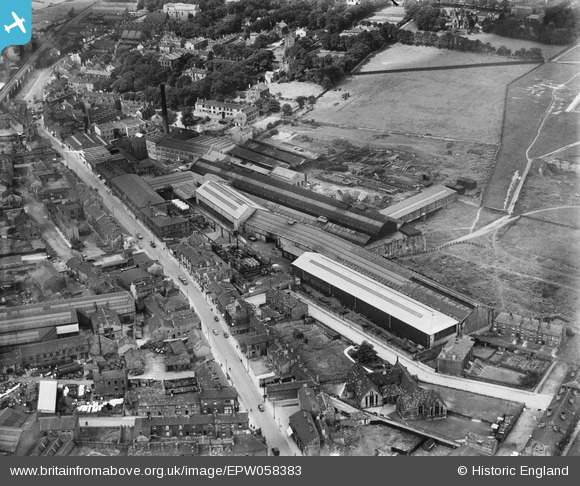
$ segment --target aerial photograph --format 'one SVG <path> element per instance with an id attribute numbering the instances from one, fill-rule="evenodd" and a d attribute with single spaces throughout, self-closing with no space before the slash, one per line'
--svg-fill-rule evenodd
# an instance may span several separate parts
<path id="1" fill-rule="evenodd" d="M 125 456 L 238 456 L 543 456 L 580 457 L 580 0 L 181 0 L 45 0 L 15 1 L 0 5 L 0 97 L 0 456 Z"/>

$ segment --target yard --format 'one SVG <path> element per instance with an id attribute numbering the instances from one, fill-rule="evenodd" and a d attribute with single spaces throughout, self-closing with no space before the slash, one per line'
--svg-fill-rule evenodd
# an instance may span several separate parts
<path id="1" fill-rule="evenodd" d="M 416 46 L 397 43 L 384 49 L 370 57 L 364 64 L 357 69 L 357 72 L 370 72 L 374 71 L 432 67 L 464 65 L 475 65 L 484 63 L 507 62 L 514 61 L 510 57 L 472 52 L 465 52 L 445 49 L 429 46 Z"/>
<path id="2" fill-rule="evenodd" d="M 343 451 L 343 455 L 354 456 L 361 456 L 390 455 L 392 446 L 400 450 L 410 451 L 419 445 L 423 439 L 410 433 L 398 430 L 387 426 L 379 425 L 368 425 L 366 426 L 346 428 L 342 429 L 341 433 L 347 446 L 347 450 Z"/>
<path id="3" fill-rule="evenodd" d="M 450 140 L 466 140 L 479 143 L 498 143 L 501 133 L 505 88 L 509 82 L 531 69 L 528 65 L 502 67 L 488 67 L 429 72 L 399 73 L 349 77 L 339 85 L 341 91 L 330 90 L 318 100 L 313 111 L 307 113 L 307 117 L 321 123 L 351 128 L 369 129 L 377 133 L 394 133 L 427 137 L 443 137 Z M 351 96 L 345 101 L 342 97 L 343 92 Z"/>
<path id="4" fill-rule="evenodd" d="M 525 374 L 520 372 L 504 368 L 502 368 L 490 365 L 485 365 L 483 370 L 477 375 L 481 378 L 497 383 L 504 384 L 508 386 L 513 386 L 518 385 L 525 376 Z"/>
<path id="5" fill-rule="evenodd" d="M 301 321 L 295 321 L 276 324 L 274 329 L 281 336 L 282 342 L 297 350 L 300 355 L 301 361 L 307 369 L 319 377 L 321 383 L 337 380 L 345 380 L 347 372 L 352 366 L 352 362 L 345 357 L 343 352 L 346 346 L 339 340 L 331 340 L 326 336 L 318 325 L 314 324 L 305 324 Z M 293 331 L 300 328 L 308 342 L 293 337 Z"/>
<path id="6" fill-rule="evenodd" d="M 455 414 L 484 421 L 492 424 L 498 417 L 504 414 L 513 415 L 517 415 L 521 405 L 517 403 L 481 395 L 474 393 L 431 384 L 422 384 L 423 387 L 436 390 L 446 404 L 449 410 Z M 474 381 L 474 387 L 478 386 Z"/>

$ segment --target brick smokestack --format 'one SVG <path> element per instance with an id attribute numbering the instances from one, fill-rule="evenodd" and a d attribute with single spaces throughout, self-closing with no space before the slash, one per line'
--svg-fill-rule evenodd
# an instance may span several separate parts
<path id="1" fill-rule="evenodd" d="M 163 129 L 164 133 L 168 134 L 170 133 L 169 128 L 169 124 L 167 107 L 165 89 L 165 84 L 161 82 L 160 86 L 161 104 L 162 109 Z"/>

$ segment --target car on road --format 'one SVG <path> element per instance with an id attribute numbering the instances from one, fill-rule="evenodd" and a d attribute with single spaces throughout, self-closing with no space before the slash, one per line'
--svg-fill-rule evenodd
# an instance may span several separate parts
<path id="1" fill-rule="evenodd" d="M 258 408 L 260 412 L 264 412 L 265 408 L 263 404 L 260 404 L 259 403 Z"/>
<path id="2" fill-rule="evenodd" d="M 228 338 L 229 336 L 230 335 L 226 332 L 223 333 L 224 338 Z"/>
<path id="3" fill-rule="evenodd" d="M 214 316 L 214 321 L 219 322 L 219 320 L 218 316 Z"/>
<path id="4" fill-rule="evenodd" d="M 180 282 L 184 285 L 188 285 L 188 282 L 185 276 L 181 275 L 179 275 L 178 278 Z"/>
<path id="5" fill-rule="evenodd" d="M 152 240 L 150 241 L 150 245 L 153 249 L 154 248 L 156 247 L 156 243 Z"/>
<path id="6" fill-rule="evenodd" d="M 143 235 L 141 233 L 137 233 L 136 236 L 137 238 L 141 240 L 142 238 L 143 240 Z"/>
<path id="7" fill-rule="evenodd" d="M 219 334 L 217 330 L 215 328 L 213 331 L 213 334 L 217 336 Z"/>

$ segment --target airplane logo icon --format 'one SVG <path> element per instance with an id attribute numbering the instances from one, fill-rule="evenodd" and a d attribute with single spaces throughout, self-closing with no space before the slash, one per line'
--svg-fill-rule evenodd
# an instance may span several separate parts
<path id="1" fill-rule="evenodd" d="M 23 31 L 21 32 L 26 33 L 26 31 L 23 24 L 26 20 L 23 18 L 19 18 L 15 12 L 12 12 L 12 16 L 14 17 L 15 22 L 9 26 L 4 26 L 7 33 L 11 33 L 10 32 L 14 27 L 18 27 Z"/>

